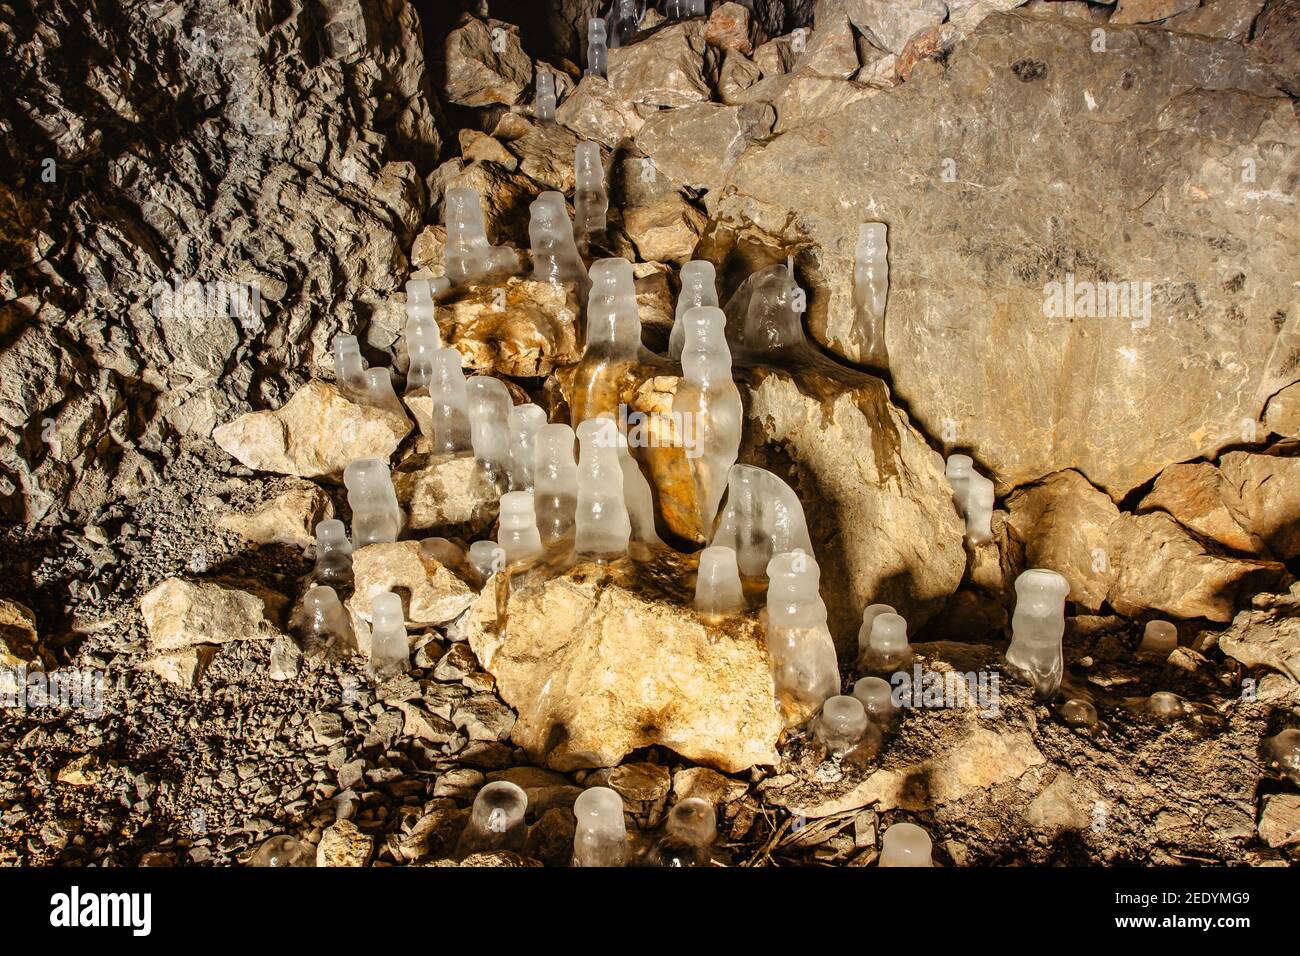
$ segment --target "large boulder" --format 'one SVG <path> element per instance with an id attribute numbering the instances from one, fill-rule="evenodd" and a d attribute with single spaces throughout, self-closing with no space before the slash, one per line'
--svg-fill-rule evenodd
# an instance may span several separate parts
<path id="1" fill-rule="evenodd" d="M 691 760 L 731 773 L 777 761 L 776 744 L 784 725 L 775 703 L 773 683 L 762 631 L 750 616 L 733 618 L 710 627 L 690 609 L 689 562 L 664 554 L 655 568 L 619 563 L 607 568 L 582 564 L 559 577 L 513 580 L 502 574 L 480 595 L 469 616 L 467 631 L 472 650 L 496 680 L 500 695 L 518 714 L 511 738 L 534 759 L 558 770 L 614 766 L 633 750 L 654 745 L 668 747 Z"/>
<path id="2" fill-rule="evenodd" d="M 793 129 L 745 152 L 708 203 L 723 225 L 773 244 L 800 248 L 809 291 L 809 327 L 816 339 L 853 362 L 864 358 L 864 328 L 852 305 L 854 251 L 861 222 L 888 223 L 890 288 L 886 334 L 894 389 L 926 432 L 967 448 L 992 469 L 1001 491 L 1063 468 L 1076 468 L 1117 500 L 1175 461 L 1209 455 L 1241 440 L 1243 420 L 1257 420 L 1268 397 L 1296 379 L 1293 277 L 1285 265 L 1300 238 L 1288 178 L 1300 132 L 1289 100 L 1279 97 L 1270 73 L 1238 43 L 1143 28 L 1108 28 L 1104 56 L 1091 52 L 1091 23 L 1052 17 L 994 13 L 953 50 L 945 65 L 926 63 L 899 89 L 848 104 L 830 119 Z M 1102 281 L 1137 284 L 1131 301 L 1111 298 Z M 1068 285 L 1079 308 L 1056 318 L 1049 314 Z M 1100 293 L 1106 308 L 1089 307 L 1086 292 Z"/>

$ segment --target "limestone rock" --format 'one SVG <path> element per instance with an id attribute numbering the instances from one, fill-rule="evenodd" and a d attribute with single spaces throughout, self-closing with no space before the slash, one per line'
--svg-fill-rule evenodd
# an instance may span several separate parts
<path id="1" fill-rule="evenodd" d="M 572 94 L 559 105 L 556 112 L 557 121 L 584 139 L 598 142 L 607 147 L 614 148 L 633 139 L 644 122 L 643 109 L 652 113 L 654 108 L 639 108 L 631 102 L 620 97 L 603 76 L 585 75 Z"/>
<path id="2" fill-rule="evenodd" d="M 850 21 L 876 46 L 894 53 L 901 53 L 908 40 L 919 32 L 937 25 L 944 20 L 948 10 L 943 0 L 846 0 L 845 7 Z M 968 5 L 959 1 L 954 3 L 953 19 L 957 21 L 959 12 Z"/>
<path id="3" fill-rule="evenodd" d="M 1293 585 L 1289 596 L 1280 600 L 1272 607 L 1242 611 L 1233 619 L 1231 627 L 1218 636 L 1218 646 L 1228 655 L 1250 667 L 1266 667 L 1286 675 L 1294 682 L 1300 683 L 1300 585 Z"/>
<path id="4" fill-rule="evenodd" d="M 492 488 L 479 479 L 477 464 L 472 456 L 418 455 L 404 459 L 393 472 L 394 488 L 400 503 L 407 512 L 409 527 L 415 530 L 457 528 L 473 535 L 481 533 L 495 521 L 497 498 Z M 427 396 L 406 398 L 418 421 L 428 418 L 428 410 L 420 411 L 422 401 L 426 407 L 430 401 Z"/>
<path id="5" fill-rule="evenodd" d="M 894 391 L 920 427 L 933 437 L 953 432 L 1005 489 L 1072 467 L 1117 500 L 1173 463 L 1212 455 L 1239 440 L 1242 420 L 1257 420 L 1267 397 L 1295 380 L 1293 278 L 1278 266 L 1300 239 L 1286 175 L 1300 137 L 1290 103 L 1277 99 L 1272 75 L 1239 44 L 1147 28 L 1108 27 L 1105 58 L 1090 52 L 1090 21 L 993 13 L 952 51 L 944 70 L 918 76 L 895 90 L 850 103 L 831 118 L 790 130 L 746 151 L 707 202 L 719 225 L 770 245 L 805 249 L 809 332 L 851 362 L 861 360 L 865 339 L 852 305 L 853 257 L 860 222 L 890 223 L 890 285 L 885 326 Z M 1050 318 L 1043 312 L 1053 287 L 1074 280 L 1138 282 L 1130 316 L 1118 308 L 1096 317 Z M 1013 118 L 971 126 L 967 119 L 1010 111 L 1022 118 L 1028 109 L 1052 135 L 1004 136 Z M 1249 184 L 1241 181 L 1242 162 L 1264 149 L 1278 157 Z M 1150 324 L 1142 324 L 1142 282 L 1151 282 Z M 986 225 L 973 233 L 951 224 L 975 219 Z M 1157 196 L 1159 214 L 1142 206 Z M 807 171 L 833 170 L 830 181 Z M 1101 128 L 1112 134 L 1097 148 Z"/>
<path id="6" fill-rule="evenodd" d="M 218 650 L 215 645 L 197 645 L 152 655 L 144 661 L 143 669 L 151 672 L 163 680 L 183 688 L 193 688 L 201 678 Z"/>
<path id="7" fill-rule="evenodd" d="M 662 111 L 647 120 L 636 137 L 636 145 L 666 175 L 678 183 L 702 189 L 715 188 L 746 147 L 771 133 L 776 117 L 774 110 L 767 104 L 753 103 L 737 106 L 704 103 L 679 109 Z"/>
<path id="8" fill-rule="evenodd" d="M 1279 86 L 1292 96 L 1300 95 L 1300 0 L 1270 0 L 1253 24 L 1250 46 L 1253 52 L 1265 61 L 1275 73 Z"/>
<path id="9" fill-rule="evenodd" d="M 522 49 L 517 28 L 513 25 L 502 21 L 467 18 L 466 22 L 448 35 L 445 42 L 446 95 L 451 102 L 464 106 L 481 107 L 495 104 L 511 106 L 521 102 L 533 79 L 533 62 Z"/>
<path id="10" fill-rule="evenodd" d="M 503 145 L 499 139 L 473 129 L 461 129 L 458 134 L 461 148 L 461 154 L 467 162 L 490 162 L 499 165 L 512 172 L 518 169 L 519 161 L 515 155 Z"/>
<path id="11" fill-rule="evenodd" d="M 1258 826 L 1259 836 L 1269 846 L 1275 848 L 1293 845 L 1300 842 L 1300 795 L 1283 793 L 1266 796 L 1263 802 L 1263 809 Z"/>
<path id="12" fill-rule="evenodd" d="M 793 70 L 831 78 L 846 79 L 854 74 L 860 67 L 857 39 L 850 21 L 843 12 L 829 11 L 824 15 L 819 16 L 815 28 L 805 41 L 805 49 L 797 55 Z"/>
<path id="13" fill-rule="evenodd" d="M 1119 0 L 1110 21 L 1113 25 L 1148 23 L 1162 20 L 1187 11 L 1195 9 L 1198 5 L 1198 0 Z"/>
<path id="14" fill-rule="evenodd" d="M 642 259 L 682 264 L 691 259 L 707 221 L 705 215 L 678 193 L 674 192 L 663 196 L 649 204 L 623 209 L 623 225 L 628 237 L 636 246 L 637 252 Z"/>
<path id="15" fill-rule="evenodd" d="M 1112 528 L 1119 517 L 1118 509 L 1108 496 L 1092 487 L 1079 472 L 1063 471 L 1049 476 L 1033 486 L 1019 490 L 1008 498 L 1009 525 L 1023 544 L 1026 566 L 1052 569 L 1063 575 L 1070 584 L 1069 600 L 1093 611 L 1099 610 L 1109 594 L 1117 572 Z"/>
<path id="16" fill-rule="evenodd" d="M 480 195 L 488 240 L 494 244 L 512 243 L 521 248 L 526 248 L 528 243 L 529 204 L 535 199 L 538 191 L 537 184 L 520 172 L 513 172 L 503 166 L 489 162 L 475 162 L 467 164 L 460 158 L 448 162 L 433 173 L 434 188 L 440 199 L 448 188 L 459 187 L 473 188 Z"/>
<path id="17" fill-rule="evenodd" d="M 578 301 L 573 285 L 561 286 L 519 277 L 510 277 L 501 284 L 475 285 L 446 303 L 440 303 L 437 313 L 444 343 L 460 350 L 467 370 L 484 371 L 519 377 L 543 377 L 556 367 L 578 361 L 582 353 L 577 341 Z"/>
<path id="18" fill-rule="evenodd" d="M 1186 528 L 1236 551 L 1254 554 L 1261 550 L 1262 542 L 1257 535 L 1243 527 L 1236 508 L 1228 506 L 1233 490 L 1224 487 L 1224 477 L 1214 465 L 1202 462 L 1171 465 L 1161 472 L 1151 490 L 1139 505 L 1142 510 L 1160 509 L 1170 514 Z"/>
<path id="19" fill-rule="evenodd" d="M 737 2 L 725 2 L 714 7 L 705 24 L 705 40 L 710 45 L 728 51 L 735 50 L 745 54 L 751 53 L 754 48 L 753 26 L 751 22 L 752 14 L 748 8 Z"/>
<path id="20" fill-rule="evenodd" d="M 160 651 L 181 650 L 199 644 L 217 645 L 240 640 L 272 640 L 281 635 L 281 620 L 288 602 L 285 597 L 250 583 L 238 586 L 214 580 L 192 581 L 172 576 L 150 590 L 141 598 L 140 609 L 154 649 Z"/>
<path id="21" fill-rule="evenodd" d="M 1290 438 L 1300 438 L 1300 383 L 1296 383 L 1282 389 L 1269 400 L 1264 417 L 1266 425 L 1270 432 Z"/>
<path id="22" fill-rule="evenodd" d="M 1088 793 L 1068 771 L 1060 771 L 1027 807 L 1024 816 L 1027 823 L 1036 830 L 1054 832 L 1065 830 L 1080 831 L 1092 825 L 1093 818 L 1091 811 L 1097 795 Z"/>
<path id="23" fill-rule="evenodd" d="M 1249 37 L 1252 25 L 1265 5 L 1265 0 L 1205 0 L 1203 5 L 1171 16 L 1161 25 L 1169 29 L 1222 39 L 1243 40 Z"/>
<path id="24" fill-rule="evenodd" d="M 230 531 L 255 544 L 281 544 L 308 547 L 315 542 L 315 525 L 321 521 L 334 516 L 333 502 L 324 491 L 314 484 L 302 482 L 264 502 L 250 512 L 223 515 L 217 522 L 217 528 Z"/>
<path id="25" fill-rule="evenodd" d="M 1258 454 L 1236 451 L 1221 457 L 1219 468 L 1229 492 L 1229 501 L 1246 529 L 1263 540 L 1273 555 L 1285 560 L 1300 556 L 1300 457 L 1285 457 L 1280 454 Z"/>
<path id="26" fill-rule="evenodd" d="M 754 61 L 736 51 L 731 51 L 725 55 L 719 72 L 718 87 L 719 97 L 724 104 L 733 105 L 740 101 L 744 93 L 761 79 L 761 70 Z"/>
<path id="27" fill-rule="evenodd" d="M 344 398 L 335 385 L 313 380 L 301 389 L 279 410 L 248 413 L 214 430 L 212 436 L 217 445 L 246 466 L 258 470 L 309 478 L 338 474 L 353 460 L 369 457 L 388 458 L 413 427 L 405 415 L 377 406 L 358 404 Z"/>
<path id="28" fill-rule="evenodd" d="M 775 746 L 784 725 L 773 700 L 774 690 L 762 633 L 751 618 L 738 618 L 711 632 L 692 611 L 676 558 L 664 555 L 659 571 L 617 563 L 603 576 L 601 569 L 585 564 L 550 580 L 512 582 L 503 620 L 497 620 L 497 596 L 490 587 L 477 599 L 468 624 L 469 642 L 485 668 L 496 677 L 501 697 L 519 713 L 511 737 L 535 760 L 558 770 L 616 765 L 628 752 L 651 745 L 665 746 L 693 761 L 733 772 L 777 761 Z M 640 590 L 648 580 L 656 588 L 672 588 L 671 596 Z"/>
<path id="29" fill-rule="evenodd" d="M 407 626 L 442 625 L 456 618 L 470 606 L 475 594 L 461 579 L 422 551 L 418 540 L 366 545 L 353 553 L 354 594 L 346 603 L 354 619 L 369 625 L 371 618 L 371 602 L 375 596 L 390 591 L 402 594 Z M 367 631 L 361 650 L 368 654 L 368 636 Z"/>
<path id="30" fill-rule="evenodd" d="M 44 654 L 41 648 L 34 613 L 24 605 L 10 599 L 0 599 L 0 666 L 9 667 L 43 661 Z"/>
<path id="31" fill-rule="evenodd" d="M 609 50 L 607 74 L 609 85 L 621 99 L 634 103 L 665 107 L 679 107 L 707 101 L 712 97 L 706 69 L 710 70 L 714 54 L 706 45 L 704 23 L 698 20 L 688 20 L 662 28 L 638 43 Z"/>
<path id="32" fill-rule="evenodd" d="M 439 276 L 444 274 L 445 262 L 446 228 L 442 225 L 428 225 L 420 232 L 413 243 L 410 255 L 410 263 L 413 270 L 427 270 L 428 275 Z"/>
<path id="33" fill-rule="evenodd" d="M 520 171 L 549 190 L 572 193 L 574 188 L 574 159 L 575 149 L 580 140 L 574 133 L 557 123 L 540 124 L 531 122 L 517 114 L 508 114 L 501 119 L 493 133 L 504 143 L 510 154 L 517 158 Z"/>
<path id="34" fill-rule="evenodd" d="M 367 865 L 373 850 L 374 838 L 360 832 L 354 823 L 349 820 L 340 820 L 327 827 L 322 833 L 317 850 L 316 867 L 363 867 Z"/>

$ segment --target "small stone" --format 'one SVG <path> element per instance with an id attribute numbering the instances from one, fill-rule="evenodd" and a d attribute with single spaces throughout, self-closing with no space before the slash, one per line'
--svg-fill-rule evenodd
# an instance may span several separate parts
<path id="1" fill-rule="evenodd" d="M 140 608 L 154 647 L 163 651 L 178 650 L 198 644 L 217 644 L 245 640 L 272 640 L 281 635 L 280 625 L 287 599 L 258 585 L 246 584 L 247 590 L 211 580 L 193 581 L 172 577 L 156 586 L 142 597 Z"/>
<path id="2" fill-rule="evenodd" d="M 1260 836 L 1268 846 L 1275 848 L 1289 846 L 1300 842 L 1300 795 L 1292 794 L 1274 794 L 1265 797 L 1258 827 Z"/>
<path id="3" fill-rule="evenodd" d="M 0 599 L 0 666 L 10 667 L 43 660 L 44 655 L 40 646 L 35 615 L 29 608 L 13 600 Z"/>
<path id="4" fill-rule="evenodd" d="M 512 106 L 522 102 L 525 91 L 531 89 L 533 78 L 533 62 L 522 49 L 517 27 L 504 21 L 467 18 L 465 22 L 447 36 L 445 43 L 446 83 L 444 89 L 449 101 L 463 106 L 482 107 L 494 104 Z"/>
<path id="5" fill-rule="evenodd" d="M 314 484 L 303 482 L 263 503 L 250 512 L 224 515 L 217 522 L 217 528 L 230 531 L 255 544 L 282 544 L 307 548 L 315 542 L 315 527 L 321 521 L 333 517 L 334 511 L 332 502 L 327 494 Z"/>
<path id="6" fill-rule="evenodd" d="M 623 99 L 635 103 L 664 107 L 679 107 L 710 100 L 711 91 L 705 75 L 706 63 L 712 60 L 712 51 L 707 51 L 704 24 L 698 20 L 688 20 L 661 29 L 640 42 L 610 50 L 608 58 L 608 78 L 610 87 Z"/>
<path id="7" fill-rule="evenodd" d="M 316 866 L 321 867 L 362 867 L 366 866 L 373 851 L 374 843 L 373 838 L 360 832 L 354 823 L 348 820 L 341 820 L 326 828 L 317 847 Z"/>

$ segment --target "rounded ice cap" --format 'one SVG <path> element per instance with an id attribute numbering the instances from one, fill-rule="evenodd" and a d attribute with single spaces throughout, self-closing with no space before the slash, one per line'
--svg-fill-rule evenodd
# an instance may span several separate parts
<path id="1" fill-rule="evenodd" d="M 900 822 L 892 825 L 885 830 L 882 839 L 882 847 L 878 865 L 882 867 L 929 867 L 934 865 L 931 857 L 932 841 L 924 829 L 914 823 Z"/>

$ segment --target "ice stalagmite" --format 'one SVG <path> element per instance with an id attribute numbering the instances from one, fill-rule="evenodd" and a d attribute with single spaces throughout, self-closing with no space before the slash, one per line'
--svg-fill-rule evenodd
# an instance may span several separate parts
<path id="1" fill-rule="evenodd" d="M 508 564 L 533 560 L 544 552 L 538 529 L 532 492 L 512 490 L 500 498 L 500 512 L 497 542 L 505 553 L 505 559 Z"/>
<path id="2" fill-rule="evenodd" d="M 534 486 L 535 442 L 537 433 L 546 423 L 546 412 L 533 402 L 511 407 L 508 420 L 510 443 L 510 490 L 532 491 Z"/>
<path id="3" fill-rule="evenodd" d="M 860 659 L 861 668 L 870 672 L 885 674 L 892 673 L 910 663 L 912 653 L 908 642 L 905 618 L 895 613 L 886 612 L 874 615 L 865 648 Z"/>
<path id="4" fill-rule="evenodd" d="M 1145 625 L 1143 638 L 1137 650 L 1138 656 L 1149 657 L 1161 660 L 1166 659 L 1178 646 L 1178 634 L 1176 626 L 1167 621 L 1159 620 L 1152 620 Z"/>
<path id="5" fill-rule="evenodd" d="M 616 791 L 606 787 L 593 787 L 583 791 L 574 802 L 573 811 L 576 821 L 573 862 L 574 866 L 591 867 L 613 867 L 626 865 L 628 853 L 626 826 L 622 799 Z"/>
<path id="6" fill-rule="evenodd" d="M 729 547 L 714 545 L 700 551 L 694 603 L 695 610 L 709 618 L 717 618 L 742 611 L 745 607 L 745 599 L 735 552 Z"/>
<path id="7" fill-rule="evenodd" d="M 1063 678 L 1063 662 L 1062 641 L 1065 627 L 1064 606 L 1070 587 L 1068 581 L 1057 572 L 1044 569 L 1030 569 L 1018 576 L 1015 582 L 1016 601 L 1012 622 L 1012 639 L 1004 657 L 1010 668 L 1034 688 L 1041 697 L 1048 698 L 1055 695 Z"/>
<path id="8" fill-rule="evenodd" d="M 652 489 L 637 461 L 631 454 L 627 439 L 619 430 L 616 423 L 607 416 L 603 416 L 612 426 L 604 431 L 603 439 L 613 439 L 617 451 L 623 480 L 623 494 L 631 526 L 632 540 L 647 546 L 658 546 L 663 545 L 655 526 L 655 510 Z"/>
<path id="9" fill-rule="evenodd" d="M 535 513 L 544 547 L 550 548 L 573 534 L 578 492 L 578 468 L 574 457 L 575 435 L 571 426 L 561 423 L 546 424 L 537 432 L 533 474 Z"/>
<path id="10" fill-rule="evenodd" d="M 624 498 L 622 473 L 614 434 L 617 430 L 616 423 L 609 419 L 601 418 L 586 421 L 579 425 L 576 432 L 580 448 L 578 468 L 578 495 L 575 516 L 575 547 L 579 555 L 602 559 L 615 558 L 626 553 L 631 534 L 631 524 Z"/>
<path id="11" fill-rule="evenodd" d="M 353 580 L 352 559 L 352 546 L 347 536 L 346 528 L 342 521 L 337 519 L 326 519 L 317 524 L 315 530 L 315 565 L 311 574 L 311 581 L 329 585 L 351 585 Z"/>
<path id="12" fill-rule="evenodd" d="M 775 555 L 767 566 L 768 582 L 766 613 L 766 639 L 778 697 L 794 711 L 815 711 L 826 699 L 839 693 L 840 677 L 834 643 L 826 624 L 827 612 L 819 593 L 820 570 L 809 552 L 787 552 Z"/>
<path id="13" fill-rule="evenodd" d="M 554 74 L 547 70 L 538 69 L 536 76 L 536 82 L 534 106 L 534 116 L 540 123 L 554 123 L 556 118 L 556 91 Z"/>
<path id="14" fill-rule="evenodd" d="M 485 581 L 494 574 L 504 569 L 506 565 L 506 558 L 504 549 L 494 541 L 477 541 L 470 546 L 468 555 L 471 566 L 481 579 Z"/>
<path id="15" fill-rule="evenodd" d="M 710 865 L 711 849 L 717 837 L 716 812 L 712 803 L 700 797 L 686 797 L 675 804 L 669 812 L 665 825 L 665 833 L 656 843 L 649 855 L 648 860 L 652 865 L 676 868 L 706 866 Z"/>
<path id="16" fill-rule="evenodd" d="M 357 548 L 371 544 L 396 541 L 402 529 L 402 513 L 393 486 L 387 462 L 375 457 L 352 462 L 344 469 L 344 482 L 347 489 L 347 499 L 352 512 L 352 539 Z"/>
<path id="17" fill-rule="evenodd" d="M 636 33 L 645 11 L 645 0 L 614 0 L 607 30 L 608 44 L 610 49 L 616 48 L 622 45 Z"/>
<path id="18" fill-rule="evenodd" d="M 855 254 L 854 283 L 854 305 L 863 339 L 862 352 L 859 361 L 866 366 L 880 370 L 889 368 L 885 337 L 885 311 L 888 288 L 887 227 L 884 223 L 863 223 L 860 227 Z"/>
<path id="19" fill-rule="evenodd" d="M 444 203 L 446 223 L 445 272 L 448 279 L 457 284 L 477 281 L 493 273 L 514 271 L 518 264 L 517 254 L 509 247 L 494 247 L 489 244 L 480 197 L 476 191 L 468 187 L 452 187 L 447 190 Z"/>
<path id="20" fill-rule="evenodd" d="M 967 533 L 967 540 L 976 545 L 985 544 L 992 540 L 991 522 L 995 503 L 995 484 L 985 476 L 972 472 L 967 485 L 966 521 Z"/>
<path id="21" fill-rule="evenodd" d="M 409 646 L 401 597 L 391 592 L 375 595 L 371 603 L 372 626 L 371 631 L 371 646 L 368 670 L 375 679 L 384 680 L 403 674 L 409 669 Z"/>
<path id="22" fill-rule="evenodd" d="M 428 280 L 418 279 L 407 282 L 407 319 L 404 334 L 409 363 L 405 388 L 408 394 L 416 389 L 428 389 L 433 373 L 433 353 L 442 347 L 441 334 L 435 318 L 434 308 Z"/>
<path id="23" fill-rule="evenodd" d="M 683 317 L 693 308 L 706 306 L 715 308 L 719 305 L 716 289 L 716 272 L 712 263 L 704 260 L 693 260 L 681 267 L 680 274 L 681 289 L 675 307 L 674 321 L 669 338 L 669 356 L 676 361 L 680 358 L 686 339 L 686 333 Z"/>
<path id="24" fill-rule="evenodd" d="M 607 30 L 605 21 L 600 18 L 593 18 L 588 21 L 588 74 L 604 77 L 607 72 L 607 57 L 608 53 Z"/>
<path id="25" fill-rule="evenodd" d="M 892 825 L 886 829 L 882 837 L 882 846 L 878 866 L 885 867 L 933 867 L 931 855 L 932 849 L 932 841 L 924 829 L 912 823 L 900 822 Z"/>
<path id="26" fill-rule="evenodd" d="M 743 426 L 743 407 L 740 393 L 732 377 L 731 356 L 725 338 L 725 314 L 717 307 L 696 307 L 687 311 L 681 322 L 685 329 L 685 345 L 681 357 L 683 377 L 674 396 L 673 415 L 679 418 L 687 457 L 695 483 L 702 527 L 711 528 L 739 451 Z"/>
<path id="27" fill-rule="evenodd" d="M 342 656 L 355 647 L 355 640 L 350 620 L 333 587 L 313 584 L 305 593 L 300 607 L 291 623 L 291 628 L 301 639 L 305 654 L 335 657 Z"/>
<path id="28" fill-rule="evenodd" d="M 529 227 L 530 249 L 534 265 L 533 280 L 558 284 L 574 282 L 584 289 L 588 281 L 587 273 L 574 239 L 574 228 L 568 217 L 563 194 L 555 191 L 542 192 L 529 206 L 530 216 Z"/>
<path id="29" fill-rule="evenodd" d="M 641 340 L 641 330 L 631 263 L 621 258 L 608 258 L 596 261 L 590 269 L 591 287 L 588 300 L 586 340 L 583 356 L 575 372 L 571 418 L 575 425 L 605 413 L 617 415 L 620 401 L 619 383 L 638 359 Z"/>
<path id="30" fill-rule="evenodd" d="M 489 375 L 479 375 L 466 381 L 470 430 L 472 446 L 482 474 L 490 483 L 504 486 L 508 479 L 510 460 L 510 441 L 509 418 L 513 405 L 508 388 L 498 379 Z"/>
<path id="31" fill-rule="evenodd" d="M 431 357 L 430 379 L 427 389 L 432 402 L 431 423 L 433 450 L 438 453 L 458 453 L 471 450 L 472 446 L 466 383 L 459 351 L 453 348 L 442 348 L 434 351 Z"/>
<path id="32" fill-rule="evenodd" d="M 574 194 L 575 230 L 578 236 L 584 240 L 606 231 L 609 202 L 599 144 L 590 141 L 579 143 L 575 149 L 575 190 Z"/>
<path id="33" fill-rule="evenodd" d="M 868 717 L 882 726 L 888 726 L 897 711 L 893 698 L 893 689 L 889 682 L 880 677 L 868 676 L 856 681 L 852 689 L 852 695 L 862 702 Z"/>
<path id="34" fill-rule="evenodd" d="M 365 387 L 360 399 L 365 403 L 405 416 L 405 408 L 396 394 L 389 369 L 385 367 L 377 367 L 366 370 L 364 374 Z"/>
<path id="35" fill-rule="evenodd" d="M 333 342 L 333 352 L 337 385 L 341 392 L 347 397 L 353 400 L 359 400 L 366 390 L 367 384 L 365 376 L 366 364 L 361 354 L 358 340 L 355 335 L 335 335 Z"/>
<path id="36" fill-rule="evenodd" d="M 740 330 L 740 346 L 749 352 L 768 352 L 797 347 L 806 344 L 799 307 L 800 291 L 786 265 L 778 264 L 759 271 L 747 278 L 728 301 L 726 311 Z"/>
<path id="37" fill-rule="evenodd" d="M 867 732 L 869 720 L 864 705 L 857 697 L 837 695 L 826 699 L 813 726 L 814 736 L 831 754 L 839 756 L 856 746 Z"/>
<path id="38" fill-rule="evenodd" d="M 962 454 L 952 454 L 947 458 L 945 466 L 945 475 L 952 489 L 953 498 L 959 515 L 965 517 L 968 497 L 969 480 L 973 472 L 973 461 L 970 456 Z"/>
<path id="39" fill-rule="evenodd" d="M 497 851 L 521 852 L 528 834 L 525 817 L 528 801 L 525 791 L 516 784 L 506 781 L 496 781 L 483 786 L 474 800 L 469 820 L 456 848 L 456 855 L 461 858 L 477 853 Z"/>
<path id="40" fill-rule="evenodd" d="M 731 468 L 728 478 L 726 505 L 721 511 L 711 544 L 730 547 L 736 553 L 741 574 L 752 580 L 763 579 L 771 557 L 784 552 L 800 550 L 812 556 L 813 551 L 801 503 L 793 490 L 774 474 L 756 466 L 737 464 Z"/>

